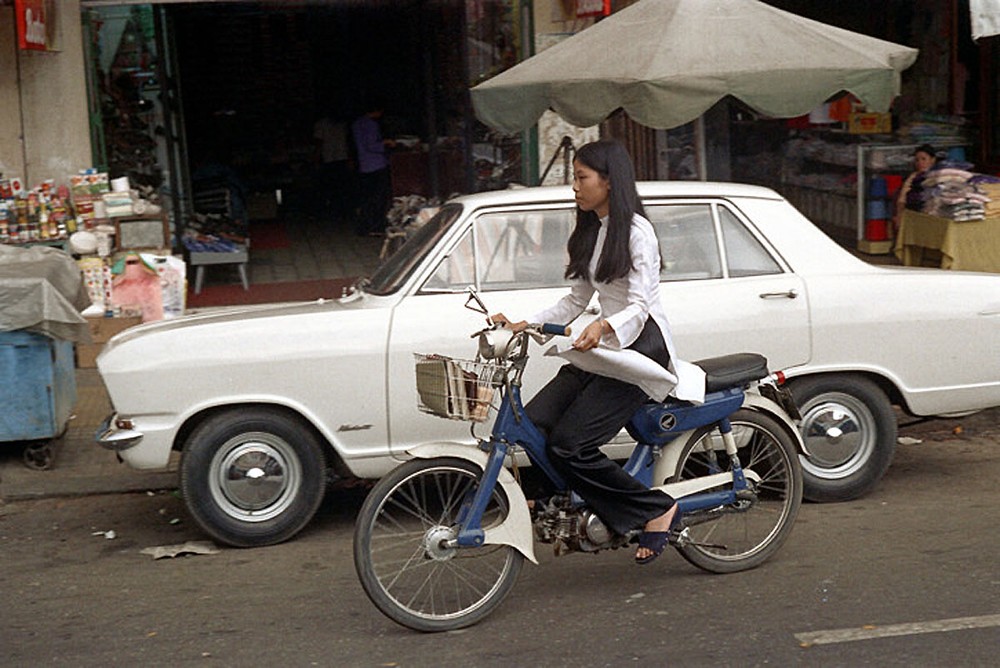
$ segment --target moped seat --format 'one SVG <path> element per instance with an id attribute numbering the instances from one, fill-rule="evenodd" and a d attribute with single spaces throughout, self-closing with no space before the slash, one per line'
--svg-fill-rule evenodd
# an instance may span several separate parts
<path id="1" fill-rule="evenodd" d="M 706 372 L 706 394 L 733 387 L 744 387 L 752 382 L 766 377 L 769 373 L 767 359 L 762 355 L 755 353 L 738 353 L 715 357 L 693 362 Z"/>

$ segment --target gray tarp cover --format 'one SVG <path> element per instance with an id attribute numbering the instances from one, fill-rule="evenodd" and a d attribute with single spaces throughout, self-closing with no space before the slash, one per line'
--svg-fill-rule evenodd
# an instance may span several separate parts
<path id="1" fill-rule="evenodd" d="M 729 94 L 765 116 L 784 118 L 806 114 L 840 91 L 850 91 L 874 111 L 887 111 L 893 98 L 900 93 L 900 73 L 916 60 L 917 50 L 800 17 L 753 0 L 641 0 L 471 89 L 471 96 L 476 115 L 487 125 L 510 133 L 531 127 L 545 110 L 551 109 L 573 125 L 584 127 L 598 123 L 619 107 L 642 126 L 671 129 L 693 120 Z"/>
<path id="2" fill-rule="evenodd" d="M 79 313 L 91 304 L 79 267 L 70 255 L 60 249 L 41 246 L 22 248 L 0 244 L 0 331 L 22 330 L 44 334 L 53 338 L 83 343 L 92 341 L 86 319 Z"/>

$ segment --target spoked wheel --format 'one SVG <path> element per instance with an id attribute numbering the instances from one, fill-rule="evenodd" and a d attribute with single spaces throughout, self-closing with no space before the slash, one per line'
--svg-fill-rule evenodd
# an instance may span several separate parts
<path id="1" fill-rule="evenodd" d="M 457 536 L 457 519 L 464 502 L 471 500 L 482 472 L 471 463 L 456 458 L 441 458 L 431 460 L 415 460 L 401 466 L 380 481 L 369 494 L 357 518 L 354 541 L 355 566 L 364 590 L 379 610 L 398 623 L 416 630 L 430 632 L 457 629 L 476 623 L 498 606 L 513 586 L 523 563 L 523 557 L 514 547 L 490 544 L 480 548 L 449 547 L 448 542 Z M 483 516 L 482 527 L 486 529 L 499 524 L 507 517 L 509 504 L 498 486 Z"/>
<path id="2" fill-rule="evenodd" d="M 753 492 L 747 499 L 738 499 L 735 505 L 685 516 L 690 544 L 677 547 L 682 556 L 692 564 L 710 572 L 729 573 L 754 568 L 770 557 L 781 545 L 789 535 L 801 503 L 802 493 L 802 475 L 797 450 L 792 439 L 773 418 L 758 412 L 741 409 L 730 418 L 741 464 Z M 682 451 L 674 482 L 730 470 L 730 464 L 717 429 L 707 427 L 695 432 Z"/>

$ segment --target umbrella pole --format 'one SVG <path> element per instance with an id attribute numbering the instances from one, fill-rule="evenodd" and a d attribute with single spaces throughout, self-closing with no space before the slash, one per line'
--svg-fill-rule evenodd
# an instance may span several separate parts
<path id="1" fill-rule="evenodd" d="M 707 158 L 706 133 L 704 115 L 700 115 L 695 121 L 694 132 L 694 137 L 697 163 L 698 177 L 700 181 L 707 181 Z"/>
<path id="2" fill-rule="evenodd" d="M 575 151 L 572 140 L 569 136 L 564 136 L 561 141 L 559 146 L 548 163 L 539 180 L 538 185 L 543 183 L 555 162 L 561 154 L 563 155 L 564 165 L 563 184 L 569 184 L 570 164 L 572 161 L 572 156 Z"/>

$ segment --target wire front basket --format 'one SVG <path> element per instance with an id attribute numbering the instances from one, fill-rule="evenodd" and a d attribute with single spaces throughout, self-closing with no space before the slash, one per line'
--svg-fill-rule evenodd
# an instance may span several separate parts
<path id="1" fill-rule="evenodd" d="M 414 357 L 419 410 L 448 419 L 478 422 L 486 421 L 497 389 L 503 384 L 504 368 L 496 363 L 457 359 L 434 354 L 428 355 L 416 353 Z"/>

